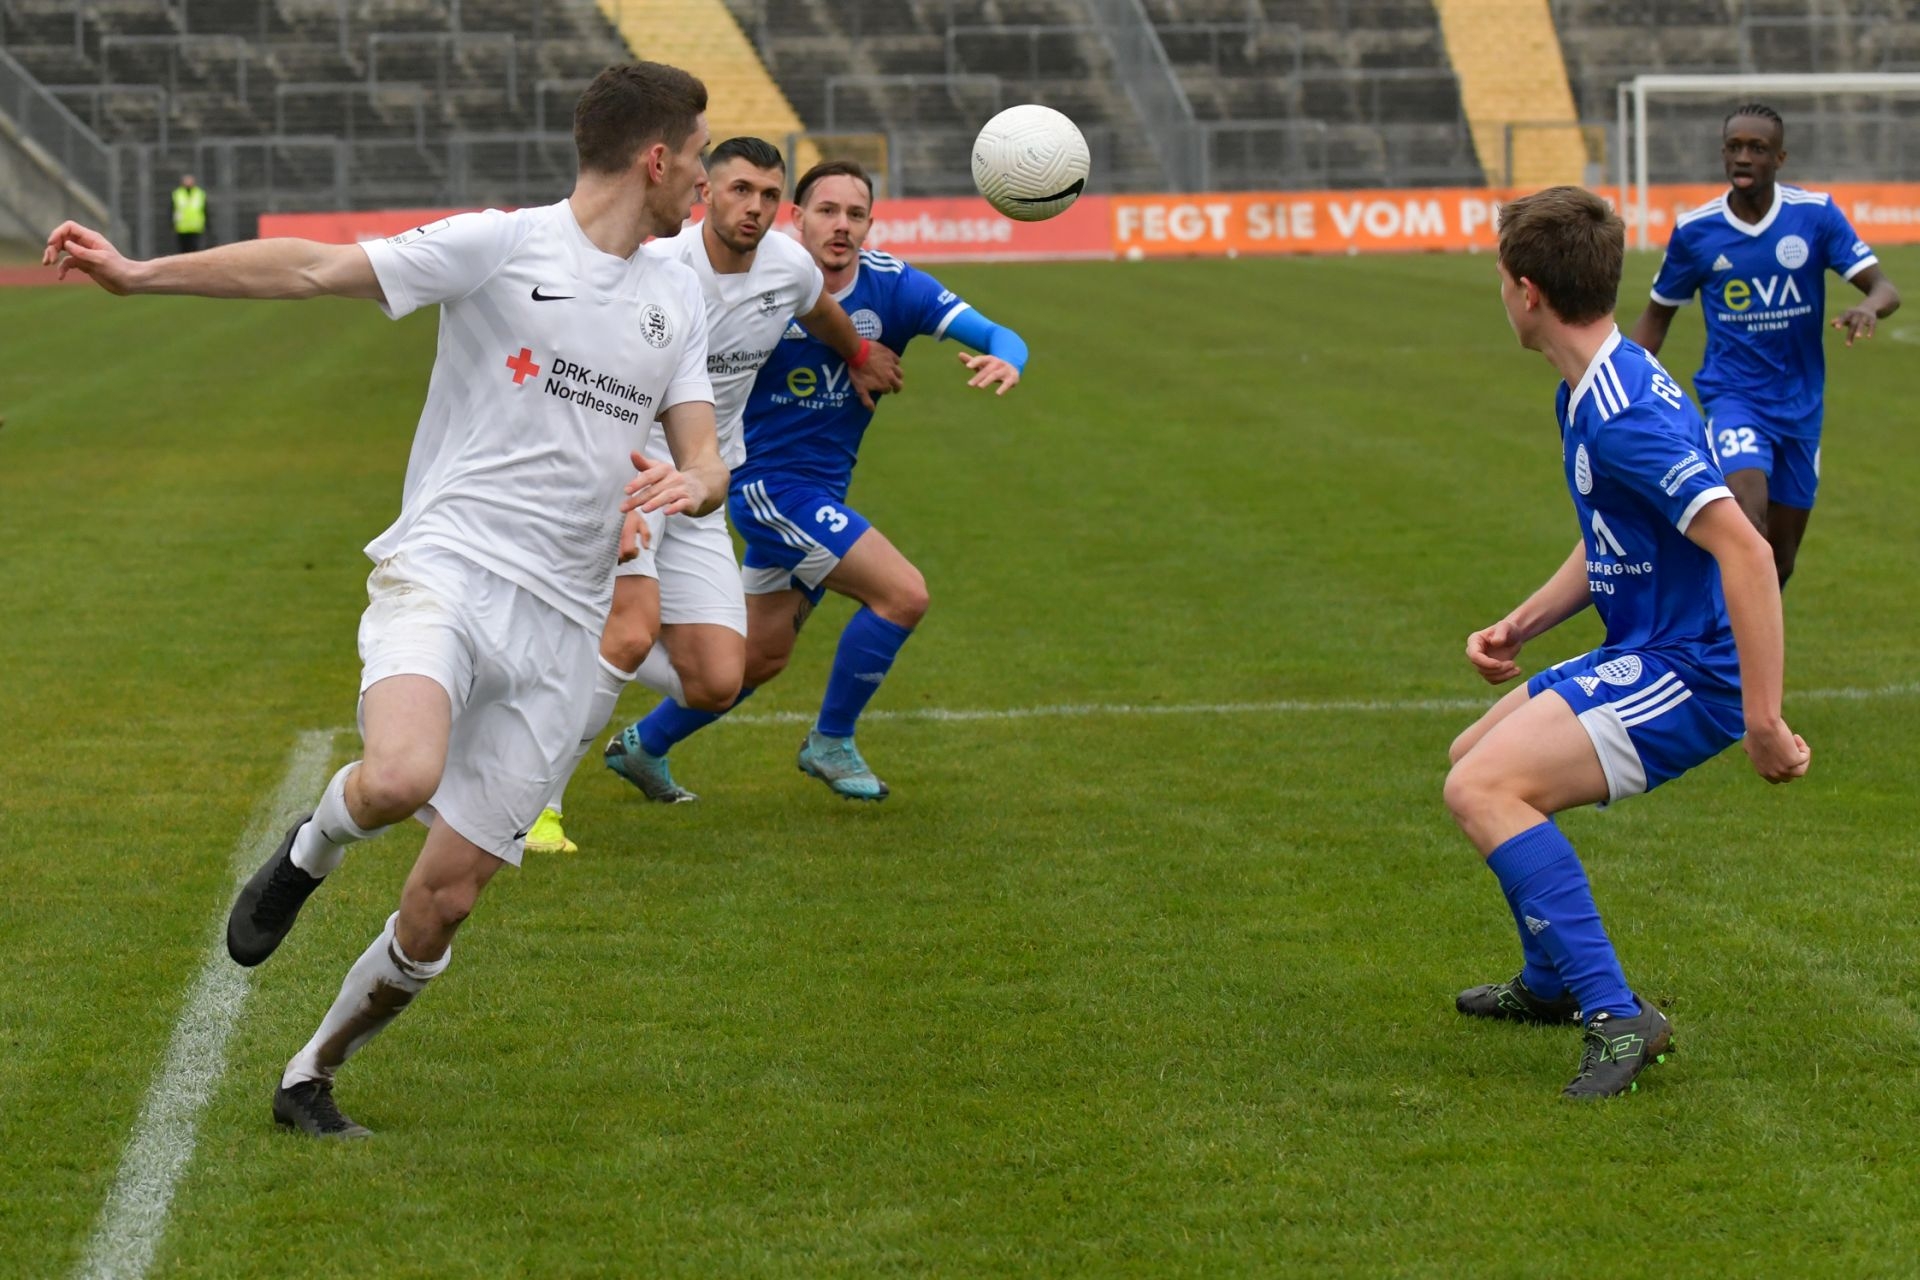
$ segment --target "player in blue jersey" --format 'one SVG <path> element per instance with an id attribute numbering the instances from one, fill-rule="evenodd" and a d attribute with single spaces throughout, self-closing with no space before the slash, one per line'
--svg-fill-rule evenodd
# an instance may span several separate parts
<path id="1" fill-rule="evenodd" d="M 746 544 L 743 575 L 748 604 L 747 660 L 741 700 L 785 669 L 803 622 L 828 589 L 860 604 L 841 635 L 818 719 L 799 751 L 798 767 L 846 798 L 879 801 L 889 793 L 853 743 L 856 722 L 929 606 L 928 588 L 919 569 L 845 500 L 860 444 L 874 413 L 853 395 L 844 359 L 792 326 L 759 373 L 745 413 L 746 462 L 734 468 L 728 513 Z M 856 163 L 833 161 L 814 166 L 796 185 L 796 230 L 825 275 L 826 285 L 864 337 L 901 353 L 916 335 L 954 340 L 974 350 L 959 354 L 972 386 L 1005 393 L 1018 384 L 1029 353 L 1019 335 L 988 320 L 930 276 L 887 254 L 862 249 L 872 218 L 872 182 Z M 606 762 L 655 801 L 672 802 L 694 798 L 672 781 L 665 757 L 672 746 L 719 717 L 669 700 L 609 742 Z"/>
<path id="2" fill-rule="evenodd" d="M 1867 296 L 1831 322 L 1851 346 L 1899 306 L 1899 295 L 1878 265 L 1876 257 L 1828 195 L 1775 182 L 1785 158 L 1783 120 L 1770 106 L 1751 104 L 1736 109 L 1723 124 L 1723 160 L 1730 190 L 1678 219 L 1646 310 L 1633 328 L 1633 341 L 1657 356 L 1676 310 L 1701 295 L 1707 335 L 1705 360 L 1694 380 L 1723 469 L 1741 507 L 1772 545 L 1780 583 L 1790 578 L 1818 486 L 1825 372 L 1823 342 L 1825 272 L 1835 271 Z"/>
<path id="3" fill-rule="evenodd" d="M 1504 619 L 1468 637 L 1467 658 L 1491 685 L 1515 679 L 1522 645 L 1592 605 L 1606 626 L 1601 647 L 1540 673 L 1498 701 L 1453 743 L 1444 800 L 1497 879 L 1515 920 L 1524 961 L 1519 976 L 1461 992 L 1456 1008 L 1471 1016 L 1535 1023 L 1586 1023 L 1583 1056 L 1565 1095 L 1587 1099 L 1629 1092 L 1645 1065 L 1662 1059 L 1673 1038 L 1667 1018 L 1631 990 L 1603 926 L 1579 857 L 1550 817 L 1561 810 L 1638 795 L 1711 758 L 1742 736 L 1753 766 L 1771 783 L 1804 775 L 1811 753 L 1780 716 L 1784 642 L 1779 590 L 1768 545 L 1742 513 L 1725 483 L 1697 412 L 1652 355 L 1623 338 L 1612 320 L 1624 249 L 1624 225 L 1596 195 L 1562 186 L 1514 201 L 1502 210 L 1498 252 L 1503 304 L 1522 347 L 1541 352 L 1564 378 L 1555 399 L 1565 473 L 1582 537 L 1550 580 Z"/>

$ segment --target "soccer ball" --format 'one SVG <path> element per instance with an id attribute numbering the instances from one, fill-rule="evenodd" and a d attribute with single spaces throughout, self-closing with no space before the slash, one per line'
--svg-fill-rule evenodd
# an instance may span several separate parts
<path id="1" fill-rule="evenodd" d="M 972 172 L 978 192 L 997 210 L 1011 219 L 1030 222 L 1052 218 L 1069 208 L 1084 190 L 1089 170 L 1089 152 L 1082 134 L 1067 116 L 1046 106 L 1027 104 L 1004 109 L 983 126 L 972 151 Z"/>

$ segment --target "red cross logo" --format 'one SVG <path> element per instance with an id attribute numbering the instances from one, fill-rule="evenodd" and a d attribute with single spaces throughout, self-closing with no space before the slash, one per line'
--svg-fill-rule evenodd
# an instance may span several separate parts
<path id="1" fill-rule="evenodd" d="M 539 376 L 540 366 L 532 361 L 530 348 L 522 347 L 517 356 L 509 356 L 504 363 L 514 371 L 513 380 L 516 386 L 522 385 L 527 378 Z"/>

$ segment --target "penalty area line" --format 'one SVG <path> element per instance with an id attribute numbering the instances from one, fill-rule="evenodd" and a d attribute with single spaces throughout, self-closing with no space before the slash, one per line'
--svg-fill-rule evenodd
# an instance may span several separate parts
<path id="1" fill-rule="evenodd" d="M 211 941 L 125 1149 L 116 1179 L 100 1212 L 76 1275 L 87 1280 L 137 1280 L 145 1275 L 164 1235 L 174 1191 L 194 1153 L 200 1116 L 224 1077 L 228 1041 L 246 1002 L 252 972 L 235 964 L 226 953 L 224 905 Z M 325 782 L 336 730 L 308 730 L 299 734 L 276 790 L 257 806 L 228 860 L 234 891 L 276 845 L 285 825 L 315 797 Z"/>
<path id="2" fill-rule="evenodd" d="M 1475 711 L 1489 707 L 1501 692 L 1493 691 L 1483 698 L 1352 699 L 1288 699 L 1235 702 L 1162 704 L 1110 703 L 1063 704 L 1005 708 L 927 708 L 868 711 L 861 717 L 863 721 L 978 722 L 1105 717 L 1287 715 L 1291 714 L 1420 713 Z M 1920 694 L 1920 681 L 1870 687 L 1844 687 L 1789 691 L 1785 699 L 1788 709 L 1798 703 L 1817 701 L 1874 701 Z M 814 712 L 782 711 L 727 715 L 722 722 L 746 725 L 780 725 L 812 723 L 817 717 Z"/>

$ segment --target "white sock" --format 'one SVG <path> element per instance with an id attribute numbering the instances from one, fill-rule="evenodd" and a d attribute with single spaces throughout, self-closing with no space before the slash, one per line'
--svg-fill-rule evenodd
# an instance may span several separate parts
<path id="1" fill-rule="evenodd" d="M 451 959 L 451 949 L 435 962 L 421 963 L 407 957 L 396 940 L 397 913 L 389 917 L 384 930 L 351 968 L 336 999 L 308 1044 L 287 1064 L 282 1076 L 282 1088 L 309 1080 L 331 1080 L 339 1065 L 387 1026 L 430 981 L 444 971 Z"/>
<path id="2" fill-rule="evenodd" d="M 640 665 L 634 678 L 646 687 L 671 699 L 682 706 L 686 706 L 684 686 L 680 676 L 674 667 L 664 644 L 655 643 Z"/>
<path id="3" fill-rule="evenodd" d="M 384 827 L 371 830 L 362 829 L 353 820 L 346 805 L 345 788 L 347 776 L 360 765 L 358 761 L 345 765 L 331 779 L 311 819 L 296 833 L 291 852 L 291 861 L 313 878 L 323 878 L 339 866 L 348 845 L 369 839 L 383 831 Z"/>
<path id="4" fill-rule="evenodd" d="M 557 813 L 563 812 L 565 792 L 575 772 L 597 741 L 601 732 L 612 717 L 620 696 L 635 677 L 633 673 L 624 672 L 615 667 L 602 656 L 597 657 L 596 682 L 589 708 L 587 733 L 576 748 L 572 761 L 560 778 L 546 805 Z"/>

